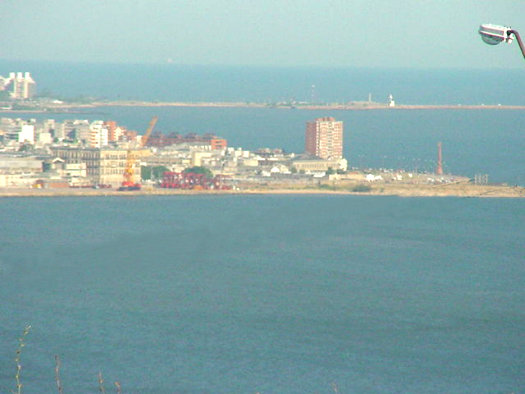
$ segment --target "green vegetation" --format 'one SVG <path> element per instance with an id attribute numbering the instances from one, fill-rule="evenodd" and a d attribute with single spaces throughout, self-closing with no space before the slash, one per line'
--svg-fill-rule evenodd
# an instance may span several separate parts
<path id="1" fill-rule="evenodd" d="M 370 192 L 372 189 L 373 188 L 369 185 L 361 184 L 355 186 L 350 190 L 353 192 Z"/>
<path id="2" fill-rule="evenodd" d="M 34 108 L 34 106 L 32 105 L 16 102 L 12 104 L 12 109 L 15 110 L 33 110 Z"/>
<path id="3" fill-rule="evenodd" d="M 141 178 L 144 180 L 157 180 L 162 179 L 164 172 L 169 171 L 168 167 L 162 166 L 141 166 Z"/>
<path id="4" fill-rule="evenodd" d="M 335 191 L 339 190 L 340 191 L 358 192 L 364 193 L 369 192 L 373 189 L 370 185 L 362 184 L 352 186 L 342 185 L 341 184 L 337 185 L 336 183 L 331 184 L 327 183 L 320 183 L 316 186 L 320 189 L 324 190 Z"/>
<path id="5" fill-rule="evenodd" d="M 319 189 L 335 191 L 336 190 L 336 186 L 335 185 L 323 184 L 318 184 Z"/>
<path id="6" fill-rule="evenodd" d="M 201 166 L 195 166 L 193 167 L 187 168 L 182 172 L 187 173 L 203 174 L 207 177 L 206 178 L 212 179 L 214 176 L 212 172 L 212 171 L 205 167 Z"/>

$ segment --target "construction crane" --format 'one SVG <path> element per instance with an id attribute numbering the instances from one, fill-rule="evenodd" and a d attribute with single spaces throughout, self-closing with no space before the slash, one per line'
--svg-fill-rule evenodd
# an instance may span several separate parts
<path id="1" fill-rule="evenodd" d="M 121 185 L 118 190 L 122 191 L 141 190 L 141 184 L 134 181 L 134 167 L 136 162 L 139 156 L 130 149 L 128 149 L 127 154 L 126 166 L 123 175 L 124 179 Z M 142 137 L 138 148 L 143 148 L 146 144 L 153 130 L 158 119 L 155 115 L 151 120 L 149 124 L 148 128 L 146 132 Z"/>

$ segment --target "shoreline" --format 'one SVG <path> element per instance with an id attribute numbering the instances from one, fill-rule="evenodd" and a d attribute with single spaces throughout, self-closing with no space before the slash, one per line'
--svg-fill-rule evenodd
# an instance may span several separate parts
<path id="1" fill-rule="evenodd" d="M 278 103 L 272 104 L 249 102 L 175 102 L 127 101 L 121 101 L 95 101 L 84 104 L 66 103 L 58 105 L 52 105 L 44 107 L 20 109 L 8 109 L 4 108 L 0 109 L 0 113 L 82 113 L 82 110 L 110 107 L 166 107 L 189 108 L 232 108 L 261 109 L 265 108 L 272 109 L 305 110 L 328 110 L 347 111 L 400 110 L 525 110 L 525 105 L 497 105 L 492 104 L 488 105 L 480 104 L 448 104 L 438 105 L 430 104 L 426 105 L 408 104 L 398 104 L 392 107 L 386 104 L 370 102 L 352 102 L 345 104 L 300 104 Z"/>
<path id="2" fill-rule="evenodd" d="M 0 198 L 35 197 L 128 197 L 151 196 L 217 196 L 240 195 L 331 195 L 364 196 L 431 197 L 494 198 L 525 198 L 525 187 L 492 185 L 453 184 L 445 185 L 421 185 L 399 184 L 381 184 L 372 186 L 371 191 L 357 192 L 345 187 L 336 187 L 332 189 L 322 189 L 314 187 L 293 188 L 281 186 L 275 188 L 253 187 L 240 190 L 192 190 L 149 188 L 144 188 L 138 191 L 118 191 L 114 189 L 75 189 L 71 188 L 57 189 L 42 189 L 0 188 Z"/>

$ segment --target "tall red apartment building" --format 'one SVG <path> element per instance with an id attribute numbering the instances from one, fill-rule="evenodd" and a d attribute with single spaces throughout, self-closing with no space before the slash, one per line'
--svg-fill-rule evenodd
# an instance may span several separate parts
<path id="1" fill-rule="evenodd" d="M 343 121 L 337 121 L 332 117 L 324 117 L 307 122 L 305 137 L 305 151 L 322 159 L 338 159 L 343 158 Z"/>

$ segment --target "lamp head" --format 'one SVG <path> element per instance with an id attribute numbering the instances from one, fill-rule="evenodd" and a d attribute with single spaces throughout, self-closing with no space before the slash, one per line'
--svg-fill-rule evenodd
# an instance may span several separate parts
<path id="1" fill-rule="evenodd" d="M 482 24 L 479 28 L 478 32 L 481 36 L 482 40 L 486 43 L 490 45 L 496 45 L 502 42 L 512 43 L 513 38 L 512 33 L 512 29 L 509 27 L 501 26 L 490 24 Z"/>

